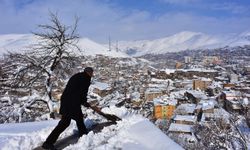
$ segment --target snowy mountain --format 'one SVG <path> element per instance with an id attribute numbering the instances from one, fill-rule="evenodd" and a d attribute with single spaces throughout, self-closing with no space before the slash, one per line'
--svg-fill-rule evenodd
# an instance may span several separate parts
<path id="1" fill-rule="evenodd" d="M 81 53 L 77 52 L 80 55 L 91 55 L 102 54 L 107 56 L 118 57 L 139 56 L 147 54 L 163 54 L 169 52 L 176 52 L 185 50 L 190 49 L 205 49 L 222 48 L 226 46 L 233 47 L 237 46 L 250 45 L 250 31 L 245 32 L 240 34 L 236 34 L 219 36 L 209 35 L 203 33 L 197 32 L 184 31 L 173 35 L 168 37 L 152 40 L 130 41 L 121 41 L 117 43 L 111 43 L 111 50 L 108 49 L 109 45 L 105 44 L 106 45 L 99 44 L 87 38 L 81 38 L 78 43 L 80 48 L 82 51 Z M 27 34 L 10 34 L 6 35 L 0 35 L 0 56 L 7 51 L 19 51 L 22 49 L 27 49 L 30 44 L 37 43 L 37 39 L 33 35 Z"/>
<path id="2" fill-rule="evenodd" d="M 0 55 L 1 55 L 7 52 L 7 51 L 12 52 L 21 52 L 21 48 L 23 50 L 27 49 L 29 45 L 34 44 L 36 40 L 32 35 L 28 34 L 8 34 L 6 35 L 1 35 L 0 38 Z"/>
<path id="3" fill-rule="evenodd" d="M 34 36 L 30 34 L 9 34 L 5 35 L 0 35 L 0 55 L 2 55 L 8 51 L 13 52 L 21 52 L 24 50 L 25 50 L 29 49 L 30 45 L 37 43 L 38 41 L 37 37 Z M 128 57 L 127 54 L 126 54 L 122 52 L 118 52 L 114 50 L 109 51 L 108 48 L 91 40 L 87 38 L 80 38 L 78 44 L 78 45 L 82 52 L 76 51 L 76 54 L 81 55 L 93 55 L 100 54 L 108 56 L 117 57 Z"/>
<path id="4" fill-rule="evenodd" d="M 250 43 L 250 31 L 245 31 L 247 32 L 244 32 L 238 35 L 239 36 L 232 37 L 229 39 L 227 45 L 232 47 L 235 46 L 249 45 Z"/>
<path id="5" fill-rule="evenodd" d="M 125 53 L 118 51 L 114 50 L 110 50 L 106 47 L 104 47 L 104 46 L 93 41 L 87 38 L 82 38 L 80 39 L 78 44 L 81 50 L 82 50 L 82 54 L 85 55 L 89 55 L 93 56 L 94 55 L 101 54 L 106 56 L 119 57 L 127 57 L 129 56 Z"/>
<path id="6" fill-rule="evenodd" d="M 215 36 L 209 35 L 202 33 L 193 32 L 185 31 L 186 32 L 181 32 L 171 36 L 154 40 L 130 41 L 123 41 L 119 42 L 119 46 L 118 48 L 122 51 L 123 51 L 132 56 L 139 56 L 147 54 L 163 54 L 169 52 L 176 52 L 189 49 L 204 49 L 221 48 L 227 46 L 231 46 L 231 47 L 235 46 L 250 45 L 250 32 L 245 32 L 241 34 L 237 35 Z M 115 48 L 115 46 L 112 47 Z"/>

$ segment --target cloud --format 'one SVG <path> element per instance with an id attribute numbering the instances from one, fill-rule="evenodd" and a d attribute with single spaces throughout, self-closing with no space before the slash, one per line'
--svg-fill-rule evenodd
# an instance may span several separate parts
<path id="1" fill-rule="evenodd" d="M 60 18 L 64 24 L 69 25 L 73 24 L 75 14 L 81 18 L 78 27 L 78 31 L 82 37 L 87 37 L 95 41 L 107 44 L 109 35 L 112 40 L 127 40 L 150 39 L 163 37 L 186 30 L 216 34 L 239 32 L 249 29 L 248 25 L 250 24 L 250 18 L 246 16 L 243 17 L 233 16 L 223 18 L 219 18 L 215 16 L 203 15 L 196 12 L 187 10 L 183 11 L 175 11 L 165 12 L 156 15 L 152 12 L 141 9 L 125 9 L 115 4 L 110 0 L 106 0 L 105 3 L 100 0 L 45 0 L 27 0 L 20 5 L 15 2 L 19 0 L 0 0 L 0 34 L 13 33 L 28 33 L 37 30 L 37 24 L 44 24 L 49 22 L 48 11 L 57 12 Z M 222 10 L 228 10 L 233 9 L 230 4 L 225 4 L 223 8 L 222 5 L 218 5 L 213 9 Z M 201 0 L 175 0 L 175 2 L 184 3 L 199 1 Z M 170 2 L 174 0 L 165 0 L 165 2 Z"/>
<path id="2" fill-rule="evenodd" d="M 171 4 L 188 4 L 198 2 L 201 0 L 160 0 L 160 1 Z"/>
<path id="3" fill-rule="evenodd" d="M 244 31 L 249 27 L 246 25 L 250 23 L 249 17 L 241 18 L 234 17 L 228 18 L 220 18 L 205 16 L 201 16 L 190 13 L 169 13 L 164 15 L 159 18 L 159 22 L 162 24 L 166 24 L 166 29 L 173 32 L 177 32 L 181 30 L 189 30 L 199 32 L 203 32 L 213 34 L 217 34 L 236 33 L 241 32 L 240 30 Z"/>
<path id="4" fill-rule="evenodd" d="M 198 10 L 209 11 L 217 11 L 230 13 L 235 14 L 245 14 L 243 13 L 249 14 L 250 10 L 250 3 L 243 0 L 239 1 L 235 0 L 227 1 L 229 0 L 212 0 L 208 1 L 196 0 L 160 0 L 158 1 L 163 2 L 172 5 L 176 5 L 181 6 L 184 8 L 196 11 Z"/>
<path id="5" fill-rule="evenodd" d="M 224 2 L 226 3 L 219 3 L 213 4 L 211 5 L 211 9 L 216 10 L 228 11 L 234 14 L 241 14 L 248 13 L 249 15 L 250 8 L 249 6 L 245 6 L 240 4 L 234 3 Z"/>

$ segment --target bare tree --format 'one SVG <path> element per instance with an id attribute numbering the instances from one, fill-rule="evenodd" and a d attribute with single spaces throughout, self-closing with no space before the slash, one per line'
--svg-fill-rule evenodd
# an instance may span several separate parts
<path id="1" fill-rule="evenodd" d="M 248 111 L 245 116 L 246 120 L 246 122 L 249 128 L 250 128 L 250 111 Z"/>
<path id="2" fill-rule="evenodd" d="M 71 26 L 67 26 L 61 23 L 56 14 L 50 13 L 50 24 L 41 25 L 37 26 L 41 29 L 41 32 L 35 32 L 33 33 L 38 42 L 35 44 L 30 46 L 30 49 L 26 53 L 18 54 L 9 53 L 4 59 L 3 64 L 1 64 L 1 80 L 4 82 L 1 82 L 1 88 L 5 87 L 4 91 L 15 91 L 20 88 L 29 91 L 36 90 L 44 95 L 36 97 L 28 100 L 25 105 L 22 105 L 22 109 L 21 113 L 25 113 L 25 110 L 32 108 L 37 102 L 42 102 L 46 104 L 49 110 L 49 112 L 53 112 L 53 106 L 55 102 L 52 95 L 53 89 L 58 88 L 61 79 L 66 78 L 68 74 L 71 74 L 72 69 L 76 67 L 76 63 L 79 63 L 77 56 L 75 52 L 80 50 L 77 44 L 79 36 L 76 32 L 78 20 L 78 18 L 75 19 L 75 23 Z"/>
<path id="3" fill-rule="evenodd" d="M 62 67 L 65 65 L 65 59 L 72 58 L 72 54 L 75 49 L 80 50 L 76 44 L 77 44 L 79 36 L 76 33 L 78 19 L 77 17 L 73 26 L 66 26 L 61 23 L 56 14 L 50 13 L 50 20 L 52 24 L 50 25 L 40 25 L 38 26 L 44 30 L 45 31 L 40 33 L 34 32 L 34 36 L 35 35 L 39 38 L 40 42 L 32 47 L 34 48 L 31 54 L 40 57 L 42 62 L 41 63 L 41 71 L 45 73 L 46 73 L 46 85 L 47 93 L 48 95 L 50 100 L 52 100 L 51 94 L 52 90 L 52 78 L 55 74 L 55 69 Z"/>

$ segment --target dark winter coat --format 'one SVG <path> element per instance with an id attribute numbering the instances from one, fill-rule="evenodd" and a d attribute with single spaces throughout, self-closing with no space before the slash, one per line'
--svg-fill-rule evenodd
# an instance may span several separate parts
<path id="1" fill-rule="evenodd" d="M 91 81 L 91 77 L 86 73 L 85 72 L 81 72 L 74 75 L 70 78 L 63 93 L 61 97 L 61 101 L 60 114 L 63 115 L 68 116 L 72 118 L 76 118 L 83 115 L 81 109 L 81 105 L 83 105 L 87 107 L 89 107 L 89 105 L 87 102 L 87 97 L 88 89 L 90 85 Z"/>

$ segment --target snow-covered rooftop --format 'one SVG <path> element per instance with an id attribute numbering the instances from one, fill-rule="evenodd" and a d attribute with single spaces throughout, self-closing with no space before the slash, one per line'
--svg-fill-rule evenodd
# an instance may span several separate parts
<path id="1" fill-rule="evenodd" d="M 193 113 L 196 107 L 196 104 L 181 104 L 176 108 L 186 112 L 187 113 Z"/>
<path id="2" fill-rule="evenodd" d="M 154 105 L 175 105 L 173 106 L 177 105 L 177 100 L 173 98 L 168 97 L 167 95 L 163 95 L 163 96 L 153 99 Z"/>
<path id="3" fill-rule="evenodd" d="M 168 131 L 173 132 L 182 132 L 191 133 L 192 125 L 181 124 L 171 123 Z"/>
<path id="4" fill-rule="evenodd" d="M 166 68 L 165 70 L 161 70 L 161 71 L 165 71 L 166 74 L 174 73 L 176 70 L 177 69 L 170 69 Z"/>
<path id="5" fill-rule="evenodd" d="M 217 72 L 217 71 L 212 69 L 198 68 L 194 68 L 190 69 L 177 69 L 184 72 L 188 72 L 192 71 L 197 72 Z"/>
<path id="6" fill-rule="evenodd" d="M 188 115 L 176 115 L 174 118 L 175 121 L 185 121 L 192 122 L 196 122 L 197 118 L 196 116 Z"/>
<path id="7" fill-rule="evenodd" d="M 101 90 L 104 90 L 110 88 L 110 85 L 106 83 L 100 82 L 94 82 L 94 84 L 90 86 L 93 86 L 93 88 L 97 88 Z"/>
<path id="8" fill-rule="evenodd" d="M 201 100 L 208 99 L 208 98 L 204 92 L 195 90 L 187 90 L 187 92 L 191 94 L 195 97 L 201 99 Z"/>

